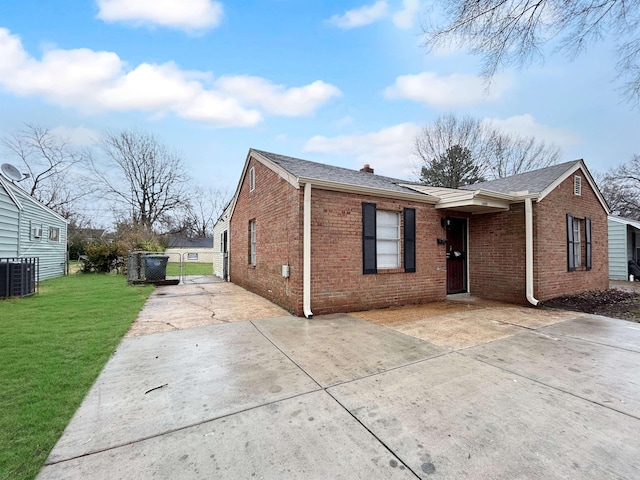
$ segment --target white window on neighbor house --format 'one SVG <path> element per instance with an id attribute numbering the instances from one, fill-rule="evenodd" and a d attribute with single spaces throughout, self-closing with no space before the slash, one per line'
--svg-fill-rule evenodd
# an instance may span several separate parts
<path id="1" fill-rule="evenodd" d="M 249 222 L 249 265 L 256 265 L 256 220 L 254 219 Z"/>
<path id="2" fill-rule="evenodd" d="M 59 242 L 60 240 L 60 229 L 57 227 L 49 227 L 49 241 L 55 242 Z"/>
<path id="3" fill-rule="evenodd" d="M 250 192 L 254 191 L 255 187 L 255 167 L 251 167 L 249 171 L 249 188 Z"/>
<path id="4" fill-rule="evenodd" d="M 387 269 L 400 268 L 400 213 L 381 210 L 376 210 L 376 255 L 377 267 L 381 269 Z"/>
<path id="5" fill-rule="evenodd" d="M 576 175 L 575 177 L 574 175 L 574 195 L 579 196 L 581 196 L 581 177 Z"/>

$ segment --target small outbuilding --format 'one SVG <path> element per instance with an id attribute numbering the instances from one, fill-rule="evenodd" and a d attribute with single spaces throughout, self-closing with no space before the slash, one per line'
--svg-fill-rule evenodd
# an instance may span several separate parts
<path id="1" fill-rule="evenodd" d="M 636 263 L 640 260 L 640 221 L 611 215 L 608 218 L 609 248 L 609 278 L 613 280 L 629 280 L 629 261 Z"/>

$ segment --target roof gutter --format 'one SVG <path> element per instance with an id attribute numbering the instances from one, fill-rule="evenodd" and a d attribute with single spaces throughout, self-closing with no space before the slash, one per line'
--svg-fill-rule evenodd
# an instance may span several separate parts
<path id="1" fill-rule="evenodd" d="M 539 306 L 539 301 L 534 296 L 534 273 L 533 250 L 533 221 L 532 200 L 529 196 L 524 199 L 525 203 L 525 247 L 526 279 L 526 297 L 528 302 L 534 306 Z"/>
<path id="2" fill-rule="evenodd" d="M 303 214 L 303 315 L 310 320 L 313 316 L 311 309 L 311 192 L 312 184 L 307 182 L 304 187 Z"/>

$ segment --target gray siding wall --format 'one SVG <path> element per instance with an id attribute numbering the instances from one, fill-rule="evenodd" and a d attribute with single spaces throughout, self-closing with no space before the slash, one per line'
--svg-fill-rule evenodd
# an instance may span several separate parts
<path id="1" fill-rule="evenodd" d="M 628 250 L 627 229 L 627 225 L 608 218 L 609 248 L 609 275 L 610 279 L 619 280 L 627 280 L 628 263 L 627 248 Z"/>
<path id="2" fill-rule="evenodd" d="M 17 206 L 13 201 L 3 186 L 0 183 L 0 257 L 16 257 L 18 254 L 18 236 L 19 210 Z"/>
<path id="3" fill-rule="evenodd" d="M 58 216 L 34 200 L 23 191 L 14 191 L 14 193 L 23 206 L 20 223 L 20 234 L 19 257 L 39 257 L 39 279 L 43 280 L 63 275 L 65 273 L 66 257 L 67 223 Z M 57 241 L 50 239 L 51 228 L 59 228 L 59 236 Z M 37 239 L 33 234 L 33 228 L 42 228 L 42 235 Z"/>

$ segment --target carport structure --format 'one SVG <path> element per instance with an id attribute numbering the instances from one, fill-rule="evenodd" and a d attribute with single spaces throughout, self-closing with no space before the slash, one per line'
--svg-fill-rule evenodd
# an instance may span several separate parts
<path id="1" fill-rule="evenodd" d="M 182 478 L 286 478 L 430 478 L 608 478 L 639 479 L 640 419 L 640 329 L 637 324 L 575 313 L 549 326 L 522 328 L 515 334 L 470 348 L 448 349 L 348 315 L 333 315 L 309 320 L 286 316 L 204 326 L 125 339 L 93 387 L 49 457 L 38 478 Z"/>

